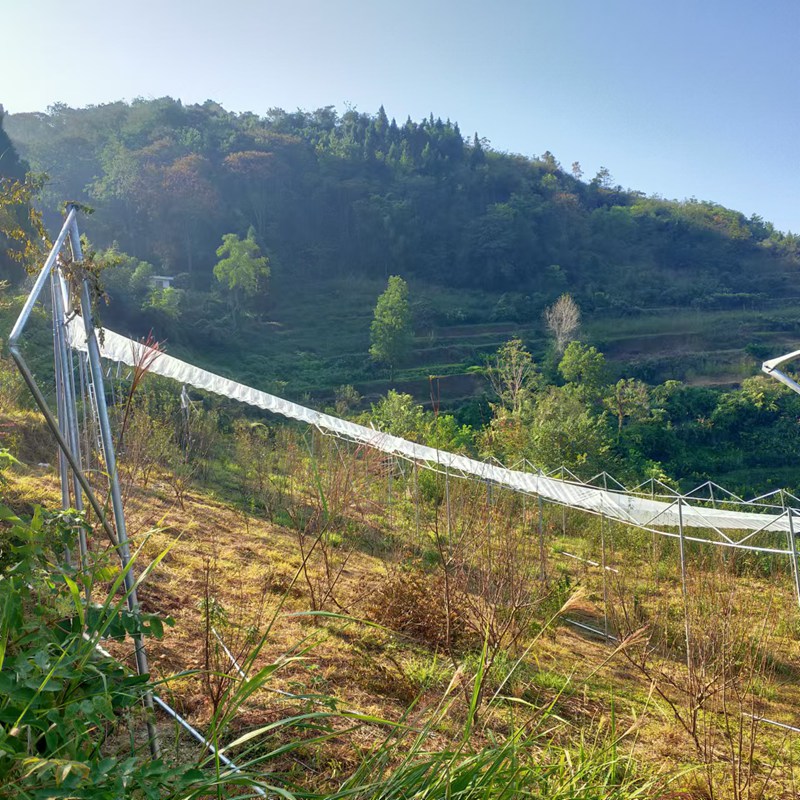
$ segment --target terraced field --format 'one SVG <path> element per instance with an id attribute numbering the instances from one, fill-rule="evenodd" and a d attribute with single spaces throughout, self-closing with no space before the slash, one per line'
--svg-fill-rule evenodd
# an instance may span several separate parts
<path id="1" fill-rule="evenodd" d="M 431 403 L 431 376 L 439 377 L 436 399 L 445 407 L 455 407 L 486 392 L 486 383 L 479 374 L 487 358 L 512 337 L 521 337 L 540 364 L 550 363 L 548 339 L 539 313 L 527 320 L 502 319 L 503 296 L 465 290 L 447 290 L 428 284 L 410 284 L 416 334 L 413 351 L 390 382 L 388 372 L 372 363 L 368 357 L 370 324 L 376 299 L 386 286 L 384 281 L 359 278 L 308 285 L 302 297 L 284 290 L 277 282 L 268 305 L 237 348 L 203 348 L 202 352 L 179 343 L 170 346 L 171 352 L 264 389 L 324 401 L 332 397 L 336 387 L 352 383 L 367 400 L 373 400 L 392 387 L 410 393 L 420 402 Z M 757 372 L 762 359 L 794 347 L 800 339 L 800 307 L 789 297 L 766 309 L 714 310 L 667 308 L 638 311 L 629 316 L 611 315 L 607 312 L 585 312 L 580 337 L 605 353 L 613 376 L 636 376 L 653 383 L 675 378 L 695 385 L 730 386 Z"/>

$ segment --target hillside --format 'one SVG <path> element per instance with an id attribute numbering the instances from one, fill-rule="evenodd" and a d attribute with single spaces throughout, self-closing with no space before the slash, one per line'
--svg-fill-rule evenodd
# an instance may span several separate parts
<path id="1" fill-rule="evenodd" d="M 239 685 L 235 666 L 217 641 L 226 643 L 237 662 L 269 676 L 231 711 L 222 741 L 253 731 L 255 746 L 240 755 L 254 759 L 247 771 L 321 798 L 346 797 L 349 781 L 383 779 L 373 795 L 361 788 L 358 797 L 382 798 L 396 771 L 434 759 L 440 766 L 493 753 L 499 743 L 518 742 L 509 758 L 528 797 L 583 799 L 653 797 L 739 797 L 746 786 L 773 798 L 792 797 L 796 744 L 768 720 L 793 726 L 797 697 L 798 631 L 790 568 L 779 558 L 691 545 L 687 550 L 689 595 L 682 614 L 677 542 L 626 526 L 552 506 L 467 481 L 411 471 L 409 465 L 320 436 L 274 425 L 262 430 L 245 425 L 217 442 L 207 459 L 195 455 L 193 482 L 151 460 L 164 422 L 147 414 L 147 427 L 131 426 L 121 467 L 129 532 L 139 552 L 136 569 L 163 558 L 139 592 L 145 613 L 171 616 L 175 624 L 148 645 L 157 690 L 203 731 L 214 727 L 216 692 Z M 41 457 L 41 424 L 34 415 L 10 411 L 0 421 L 25 463 L 0 471 L 2 503 L 25 515 L 41 502 L 54 507 L 60 496 L 53 468 L 29 463 Z M 164 721 L 161 734 L 185 767 L 198 757 Z M 479 797 L 506 797 L 508 776 L 503 772 L 487 787 Z M 102 537 L 94 534 L 92 563 L 105 564 Z M 120 659 L 131 659 L 126 642 L 106 644 Z M 692 650 L 684 651 L 684 612 L 691 624 Z M 101 753 L 111 758 L 118 743 L 108 739 Z M 0 537 L 12 535 L 4 514 Z M 12 636 L 10 658 L 20 645 Z M 159 390 L 146 382 L 145 395 Z"/>
<path id="2" fill-rule="evenodd" d="M 587 479 L 605 469 L 630 485 L 661 475 L 688 490 L 709 478 L 747 498 L 780 487 L 800 487 L 795 455 L 800 443 L 796 398 L 764 379 L 753 379 L 761 359 L 793 347 L 800 332 L 800 316 L 792 288 L 797 268 L 797 240 L 760 221 L 703 201 L 669 202 L 615 186 L 606 171 L 585 182 L 577 165 L 567 173 L 549 153 L 534 159 L 494 152 L 478 136 L 464 141 L 456 124 L 432 119 L 397 126 L 382 113 L 337 115 L 330 111 L 232 115 L 213 103 L 188 107 L 167 98 L 76 110 L 58 106 L 46 115 L 15 115 L 5 121 L 21 153 L 33 167 L 53 174 L 38 198 L 52 227 L 58 223 L 60 199 L 67 196 L 96 206 L 79 224 L 94 240 L 87 257 L 109 299 L 98 303 L 99 320 L 124 333 L 156 336 L 171 353 L 239 381 L 319 408 L 344 404 L 344 413 L 376 407 L 372 420 L 394 432 L 511 463 L 524 457 L 546 470 L 567 467 Z M 389 367 L 370 358 L 370 325 L 389 273 L 407 277 L 413 339 L 409 351 Z M 519 400 L 502 399 L 489 379 L 507 342 L 517 339 L 532 368 Z M 568 289 L 583 314 L 574 349 L 561 352 L 545 328 L 541 312 Z M 232 285 L 214 275 L 221 242 L 262 254 L 260 274 L 243 272 Z M 8 330 L 20 303 L 19 266 L 0 265 L 13 284 L 0 297 L 0 320 Z M 45 347 L 30 347 L 41 375 L 50 370 Z M 153 286 L 153 275 L 172 276 L 171 288 Z M 224 430 L 231 420 L 223 407 L 214 426 Z M 45 327 L 30 332 L 44 344 L 50 335 Z M 430 420 L 415 409 L 415 401 L 434 414 Z M 24 219 L 24 203 L 15 204 L 13 213 Z"/>
<path id="3" fill-rule="evenodd" d="M 152 329 L 193 360 L 228 369 L 258 385 L 281 385 L 290 395 L 331 395 L 336 385 L 353 384 L 366 396 L 385 392 L 387 374 L 365 359 L 372 309 L 390 274 L 409 280 L 416 336 L 413 354 L 396 377 L 399 386 L 428 402 L 428 375 L 448 376 L 440 385 L 443 402 L 455 406 L 483 390 L 469 372 L 513 335 L 521 335 L 538 358 L 547 354 L 541 311 L 565 290 L 576 298 L 584 315 L 584 337 L 606 351 L 617 372 L 655 382 L 673 377 L 703 384 L 735 384 L 751 372 L 761 354 L 778 350 L 800 330 L 795 308 L 798 241 L 756 216 L 749 218 L 709 201 L 669 201 L 615 185 L 607 169 L 586 180 L 577 163 L 568 171 L 548 152 L 532 158 L 493 151 L 479 135 L 464 137 L 456 123 L 435 118 L 399 124 L 380 109 L 376 115 L 331 110 L 234 114 L 211 102 L 192 107 L 166 98 L 77 109 L 57 105 L 47 114 L 9 114 L 4 124 L 21 156 L 51 177 L 41 200 L 52 230 L 58 223 L 57 209 L 66 198 L 86 203 L 96 210 L 82 225 L 98 248 L 116 244 L 129 258 L 107 282 L 115 323 L 140 336 Z M 230 308 L 211 273 L 223 234 L 245 234 L 250 227 L 270 262 L 271 276 L 246 302 L 238 332 L 231 331 Z M 175 291 L 167 297 L 149 294 L 142 262 L 154 273 L 176 276 Z"/>
<path id="4" fill-rule="evenodd" d="M 707 500 L 695 498 L 692 528 L 671 529 L 579 511 L 487 481 L 434 470 L 195 391 L 184 404 L 177 387 L 155 377 L 110 369 L 106 379 L 127 522 L 136 550 L 137 572 L 154 567 L 140 588 L 142 622 L 105 602 L 98 623 L 113 657 L 129 663 L 132 650 L 123 633 L 143 629 L 149 634 L 153 687 L 244 766 L 246 774 L 313 799 L 453 796 L 453 786 L 484 799 L 523 796 L 570 800 L 793 796 L 796 748 L 789 738 L 797 696 L 796 556 L 792 537 L 759 525 L 743 539 L 701 527 L 713 509 L 739 508 L 739 502 L 713 487 Z M 166 761 L 148 761 L 137 700 L 145 685 L 90 647 L 97 607 L 84 602 L 81 585 L 99 599 L 121 578 L 109 562 L 114 553 L 81 514 L 42 511 L 59 501 L 42 425 L 13 365 L 0 353 L 0 555 L 7 561 L 4 686 L 0 707 L 7 719 L 26 719 L 31 735 L 10 729 L 13 751 L 0 761 L 0 781 L 45 791 L 54 783 L 117 795 L 133 776 L 149 794 L 163 780 L 162 797 L 204 796 L 211 781 L 234 780 L 163 720 L 158 725 L 170 751 Z M 747 489 L 797 474 L 792 465 L 800 431 L 800 398 L 765 377 L 745 379 L 740 389 L 720 392 L 670 381 L 651 387 L 632 378 L 610 381 L 602 353 L 576 340 L 549 349 L 540 372 L 520 339 L 503 342 L 485 371 L 494 393 L 482 428 L 464 426 L 437 406 L 427 412 L 407 395 L 388 392 L 360 421 L 441 449 L 592 473 L 614 464 L 626 479 L 660 478 L 667 464 L 685 479 L 697 469 L 736 470 Z M 108 488 L 89 403 L 81 397 L 78 444 L 86 471 L 103 503 Z M 45 304 L 33 314 L 26 345 L 46 386 L 51 331 Z M 504 337 L 513 332 L 502 322 L 469 324 L 466 312 L 450 330 L 457 337 Z M 62 565 L 63 546 L 74 549 L 77 529 L 93 532 L 86 565 Z M 0 297 L 0 326 L 8 330 L 23 297 L 4 288 Z M 606 329 L 607 347 L 643 338 L 632 317 L 627 328 Z M 337 297 L 331 284 L 319 285 L 345 320 L 355 293 Z M 694 335 L 709 334 L 722 311 L 692 321 Z M 353 394 L 336 393 L 336 413 L 353 415 Z M 662 329 L 641 352 L 654 358 L 670 332 Z M 462 288 L 460 298 L 478 307 L 485 294 Z M 86 666 L 111 679 L 86 682 Z M 753 330 L 765 322 L 761 312 L 749 312 Z M 111 281 L 131 268 L 123 258 Z M 245 324 L 274 328 L 252 315 Z M 220 337 L 217 357 L 231 356 Z M 662 489 L 651 483 L 646 504 Z"/>

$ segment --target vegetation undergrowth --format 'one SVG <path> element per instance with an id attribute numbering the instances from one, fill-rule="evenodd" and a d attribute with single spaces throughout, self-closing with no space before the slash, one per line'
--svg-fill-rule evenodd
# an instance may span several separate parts
<path id="1" fill-rule="evenodd" d="M 76 569 L 63 562 L 63 549 L 75 546 L 77 528 L 86 524 L 77 512 L 51 514 L 38 507 L 30 520 L 2 507 L 3 577 L 0 583 L 0 673 L 3 689 L 0 711 L 2 797 L 68 796 L 77 798 L 251 796 L 256 785 L 283 797 L 330 798 L 372 798 L 427 797 L 488 798 L 518 796 L 557 798 L 645 797 L 664 784 L 664 779 L 644 776 L 630 758 L 617 751 L 616 733 L 570 752 L 551 743 L 549 726 L 558 722 L 550 707 L 542 709 L 517 701 L 519 719 L 504 737 L 474 740 L 485 661 L 478 666 L 456 749 L 430 749 L 454 700 L 460 680 L 455 674 L 436 707 L 419 718 L 412 703 L 407 714 L 395 723 L 366 714 L 312 710 L 285 716 L 235 736 L 228 732 L 236 714 L 281 668 L 314 655 L 308 643 L 302 643 L 278 660 L 263 666 L 255 666 L 277 614 L 238 665 L 243 677 L 228 679 L 208 725 L 212 741 L 226 756 L 234 758 L 241 772 L 232 772 L 216 757 L 166 746 L 163 758 L 150 760 L 141 735 L 143 693 L 161 687 L 95 650 L 98 642 L 140 632 L 160 639 L 163 623 L 156 614 L 131 615 L 120 592 L 124 575 L 103 556 L 95 559 L 90 570 Z M 361 764 L 337 786 L 331 785 L 321 793 L 277 774 L 268 779 L 263 772 L 274 763 L 283 765 L 288 754 L 356 733 L 365 724 L 387 731 L 366 753 Z M 141 586 L 162 560 L 164 552 L 145 568 L 136 583 Z M 105 589 L 105 598 L 101 604 L 87 604 L 84 596 Z"/>
<path id="2" fill-rule="evenodd" d="M 179 623 L 151 644 L 155 680 L 183 713 L 241 766 L 245 773 L 232 775 L 221 761 L 179 743 L 160 764 L 205 765 L 181 783 L 160 786 L 164 797 L 217 782 L 220 796 L 253 779 L 305 796 L 372 796 L 418 781 L 418 796 L 456 791 L 501 792 L 484 773 L 501 775 L 510 787 L 540 781 L 542 796 L 654 796 L 671 778 L 714 797 L 766 797 L 793 784 L 794 746 L 757 720 L 763 715 L 785 721 L 796 695 L 792 661 L 798 649 L 787 564 L 772 556 L 706 555 L 698 544 L 687 545 L 689 611 L 681 608 L 676 544 L 618 524 L 604 523 L 494 487 L 424 470 L 349 443 L 253 417 L 234 419 L 233 409 L 193 397 L 185 407 L 161 381 L 123 377 L 109 382 L 126 509 L 141 565 L 161 563 L 138 584 L 146 613 L 169 612 Z M 490 431 L 512 447 L 538 388 L 534 365 L 514 341 L 492 366 L 500 422 Z M 425 412 L 406 397 L 391 394 L 373 410 L 375 423 L 396 433 L 454 449 L 471 446 L 449 416 Z M 2 460 L 9 497 L 42 499 L 49 467 L 13 464 L 8 449 Z M 54 542 L 46 560 L 55 571 L 56 592 L 78 618 L 81 587 L 99 580 L 60 566 Z M 39 445 L 31 412 L 12 412 L 9 442 L 28 463 Z M 120 758 L 124 714 L 118 713 L 91 747 L 91 757 Z M 576 395 L 593 384 L 574 380 L 597 364 L 597 353 L 580 345 L 564 367 Z M 90 449 L 86 463 L 102 497 L 103 460 Z M 140 732 L 125 756 L 147 762 Z M 23 779 L 57 781 L 62 774 L 42 768 Z M 770 607 L 756 601 L 768 583 L 777 600 Z M 755 383 L 746 390 L 764 405 L 773 402 Z M 129 655 L 123 642 L 106 643 L 121 661 Z M 604 631 L 624 644 L 609 657 Z M 65 777 L 78 782 L 86 771 L 71 765 Z M 146 630 L 161 633 L 155 616 L 146 619 Z M 575 623 L 597 632 L 581 639 Z M 138 709 L 142 687 L 125 708 Z M 367 629 L 347 620 L 371 619 Z M 664 745 L 657 737 L 669 721 Z M 91 416 L 83 420 L 91 440 Z"/>
<path id="3" fill-rule="evenodd" d="M 112 554 L 93 550 L 87 567 L 69 567 L 76 530 L 91 529 L 81 514 L 41 510 L 49 472 L 42 426 L 24 404 L 20 383 L 0 353 L 0 486 L 18 508 L 3 511 L 0 593 L 0 793 L 34 797 L 234 797 L 264 790 L 283 797 L 658 797 L 678 783 L 686 796 L 743 800 L 794 795 L 797 746 L 784 732 L 798 701 L 797 661 L 799 635 L 789 565 L 772 553 L 709 552 L 694 541 L 678 554 L 675 542 L 510 493 L 490 484 L 465 482 L 195 395 L 182 397 L 138 368 L 108 382 L 144 612 L 129 613 Z M 433 408 L 428 412 L 408 394 L 389 391 L 360 421 L 432 446 L 535 468 L 567 468 L 587 477 L 610 467 L 628 481 L 737 476 L 736 491 L 755 493 L 784 475 L 796 486 L 797 399 L 762 378 L 746 377 L 771 346 L 797 330 L 797 310 L 769 302 L 764 289 L 781 294 L 797 261 L 797 238 L 710 203 L 671 203 L 615 188 L 606 169 L 585 183 L 576 164 L 570 177 L 552 157 L 508 158 L 434 118 L 399 128 L 385 113 L 227 115 L 215 104 L 187 108 L 166 99 L 16 120 L 41 167 L 51 145 L 75 147 L 68 133 L 79 118 L 92 118 L 104 131 L 83 152 L 93 171 L 75 184 L 106 207 L 97 224 L 86 223 L 109 248 L 102 255 L 115 318 L 134 329 L 153 324 L 190 354 L 199 339 L 209 364 L 282 394 L 321 390 L 341 416 L 357 412 L 361 391 L 383 393 L 386 375 L 365 359 L 371 306 L 381 290 L 372 325 L 372 357 Z M 47 186 L 28 176 L 9 142 L 0 195 L 0 223 L 11 252 L 0 252 L 0 275 L 20 284 L 16 260 L 33 261 L 44 229 L 32 202 Z M 217 747 L 209 757 L 175 733 L 163 757 L 151 761 L 142 738 L 142 696 L 162 689 Z M 81 401 L 86 468 L 101 491 L 104 471 L 88 402 Z M 494 394 L 454 415 L 441 413 L 443 380 L 430 377 L 432 363 L 460 402 L 489 378 Z M 154 675 L 134 677 L 125 668 L 131 634 L 151 637 Z M 687 382 L 743 380 L 741 388 L 722 392 L 669 380 L 677 362 L 665 346 L 674 347 Z M 27 348 L 49 342 L 50 328 L 38 313 L 28 329 Z M 147 205 L 119 189 L 120 174 L 149 189 Z M 12 318 L 20 302 L 0 284 L 0 319 Z M 286 192 L 285 174 L 301 175 L 306 196 Z M 301 302 L 289 300 L 297 275 L 310 284 Z M 581 312 L 569 288 L 586 311 L 588 342 L 577 341 Z M 109 230 L 121 231 L 127 254 L 110 245 Z M 165 632 L 161 612 L 168 606 L 179 625 Z M 149 203 L 167 203 L 151 220 L 142 211 Z M 733 498 L 710 494 L 708 505 L 725 507 Z M 317 222 L 296 226 L 299 208 Z M 94 650 L 101 638 L 117 661 Z M 458 184 L 461 206 L 447 195 Z"/>

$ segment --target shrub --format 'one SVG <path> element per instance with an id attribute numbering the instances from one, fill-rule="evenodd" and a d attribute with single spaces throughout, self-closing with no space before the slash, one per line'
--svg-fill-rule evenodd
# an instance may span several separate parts
<path id="1" fill-rule="evenodd" d="M 375 588 L 367 613 L 372 620 L 423 643 L 436 647 L 464 643 L 468 636 L 466 610 L 461 602 L 451 602 L 449 617 L 446 610 L 445 595 L 445 578 L 440 575 L 431 575 L 415 568 L 389 573 Z"/>

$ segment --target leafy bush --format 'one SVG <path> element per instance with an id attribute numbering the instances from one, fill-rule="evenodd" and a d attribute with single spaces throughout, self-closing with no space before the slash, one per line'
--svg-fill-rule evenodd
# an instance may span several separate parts
<path id="1" fill-rule="evenodd" d="M 179 793 L 203 775 L 190 766 L 170 766 L 159 760 L 146 762 L 132 749 L 117 745 L 131 711 L 139 707 L 147 687 L 148 676 L 131 675 L 120 663 L 98 654 L 94 646 L 100 638 L 135 633 L 162 635 L 163 621 L 151 615 L 133 616 L 125 606 L 125 597 L 115 597 L 125 575 L 98 565 L 89 573 L 59 564 L 57 554 L 74 543 L 79 529 L 88 527 L 78 512 L 48 513 L 38 507 L 30 520 L 23 520 L 8 509 L 0 506 L 0 518 L 4 524 L 2 544 L 4 572 L 0 588 L 0 797 L 34 797 L 117 798 L 129 796 L 162 797 Z M 84 591 L 92 589 L 94 581 L 113 579 L 112 590 L 102 605 L 85 605 Z"/>

